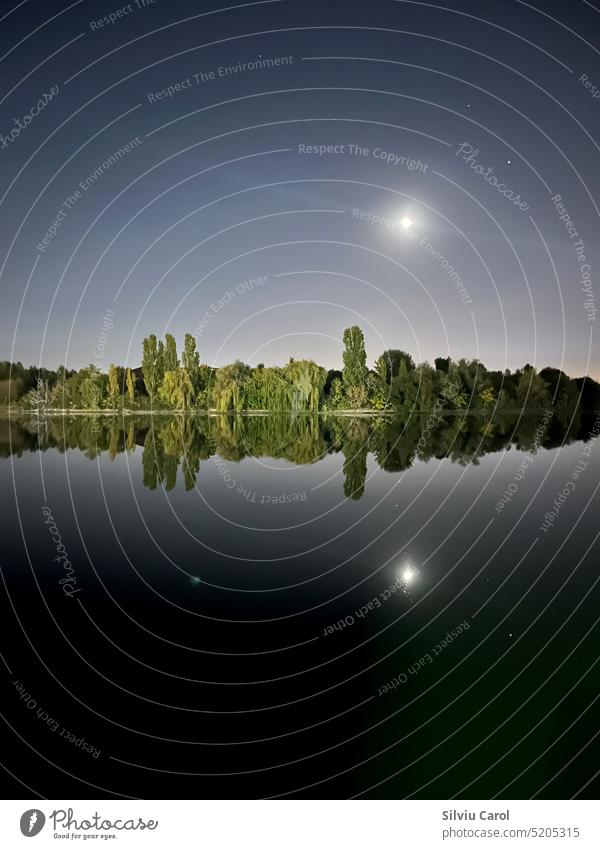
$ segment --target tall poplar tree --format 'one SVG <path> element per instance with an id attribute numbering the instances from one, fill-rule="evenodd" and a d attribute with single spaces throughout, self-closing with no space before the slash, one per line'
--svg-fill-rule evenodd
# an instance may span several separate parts
<path id="1" fill-rule="evenodd" d="M 159 387 L 159 357 L 158 352 L 157 339 L 155 334 L 151 334 L 143 340 L 143 353 L 142 364 L 144 383 L 152 403 L 156 392 Z"/>
<path id="2" fill-rule="evenodd" d="M 131 368 L 127 368 L 126 375 L 127 397 L 129 406 L 132 407 L 134 406 L 135 398 L 135 385 Z"/>
<path id="3" fill-rule="evenodd" d="M 174 371 L 179 368 L 179 363 L 176 345 L 176 341 L 172 334 L 167 333 L 165 336 L 165 343 L 163 361 L 163 373 L 170 371 Z"/>
<path id="4" fill-rule="evenodd" d="M 198 351 L 196 349 L 196 338 L 191 334 L 186 332 L 184 340 L 184 349 L 182 353 L 182 365 L 188 376 L 192 384 L 194 399 L 201 389 L 200 370 L 200 360 Z"/>
<path id="5" fill-rule="evenodd" d="M 343 336 L 344 347 L 343 360 L 344 365 L 342 374 L 345 393 L 352 402 L 359 405 L 366 400 L 367 390 L 367 380 L 368 370 L 366 364 L 366 354 L 363 331 L 357 326 L 345 329 Z"/>
<path id="6" fill-rule="evenodd" d="M 157 347 L 157 361 L 156 365 L 157 387 L 157 391 L 159 391 L 164 379 L 165 369 L 165 347 L 163 341 L 159 339 Z"/>
<path id="7" fill-rule="evenodd" d="M 116 409 L 120 395 L 119 390 L 118 369 L 116 365 L 112 364 L 108 368 L 108 397 L 110 406 L 113 410 Z"/>

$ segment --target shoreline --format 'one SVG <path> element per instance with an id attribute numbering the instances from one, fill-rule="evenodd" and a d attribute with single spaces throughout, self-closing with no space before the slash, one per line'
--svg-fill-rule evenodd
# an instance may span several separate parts
<path id="1" fill-rule="evenodd" d="M 69 416 L 87 416 L 111 418 L 119 417 L 124 418 L 144 416 L 173 416 L 190 417 L 207 416 L 211 417 L 226 416 L 264 417 L 273 416 L 302 416 L 306 417 L 321 416 L 372 417 L 399 417 L 399 412 L 392 410 L 352 409 L 342 410 L 297 411 L 255 410 L 228 411 L 222 412 L 215 410 L 134 410 L 124 409 L 118 410 L 94 409 L 49 409 L 41 412 L 10 407 L 12 408 L 0 408 L 0 419 L 19 418 L 57 418 Z M 475 408 L 471 409 L 443 411 L 442 416 L 447 417 L 466 415 L 488 415 L 491 411 L 487 408 Z M 546 408 L 536 408 L 528 410 L 504 408 L 493 415 L 531 415 L 546 412 Z M 431 410 L 413 410 L 410 415 L 429 415 Z M 579 408 L 582 413 L 594 414 L 598 411 Z"/>

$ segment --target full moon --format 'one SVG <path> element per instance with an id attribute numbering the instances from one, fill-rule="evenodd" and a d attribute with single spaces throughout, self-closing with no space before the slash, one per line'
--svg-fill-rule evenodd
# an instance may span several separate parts
<path id="1" fill-rule="evenodd" d="M 417 574 L 417 570 L 411 565 L 406 565 L 402 570 L 400 578 L 404 584 L 409 584 L 415 579 Z"/>

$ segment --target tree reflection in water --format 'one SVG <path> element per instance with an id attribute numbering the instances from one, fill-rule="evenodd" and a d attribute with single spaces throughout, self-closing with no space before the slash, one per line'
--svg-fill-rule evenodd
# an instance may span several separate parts
<path id="1" fill-rule="evenodd" d="M 536 451 L 540 448 L 555 448 L 578 439 L 589 440 L 592 422 L 577 414 L 572 418 L 555 409 L 550 417 L 542 410 L 536 415 L 499 414 L 493 417 L 466 413 L 443 416 L 432 421 L 431 416 L 417 415 L 404 420 L 389 416 L 333 416 L 306 414 L 240 415 L 159 415 L 131 416 L 83 415 L 34 417 L 30 419 L 0 420 L 0 457 L 34 451 L 78 449 L 91 460 L 105 453 L 112 459 L 125 452 L 142 451 L 143 484 L 152 490 L 162 485 L 169 491 L 181 480 L 186 490 L 194 489 L 203 462 L 216 455 L 230 462 L 238 462 L 247 457 L 269 457 L 303 465 L 317 462 L 329 453 L 343 454 L 344 495 L 352 499 L 360 499 L 364 492 L 369 452 L 384 471 L 400 472 L 418 461 L 446 458 L 461 465 L 474 464 L 485 454 L 509 449 L 511 445 L 522 451 Z"/>

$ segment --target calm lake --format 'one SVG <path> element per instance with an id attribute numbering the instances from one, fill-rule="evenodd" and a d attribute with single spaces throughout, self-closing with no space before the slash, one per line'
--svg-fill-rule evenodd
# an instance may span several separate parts
<path id="1" fill-rule="evenodd" d="M 261 416 L 52 417 L 0 423 L 1 485 L 10 533 L 5 541 L 3 615 L 15 637 L 5 659 L 11 673 L 5 720 L 24 738 L 21 775 L 39 776 L 42 794 L 56 764 L 62 772 L 61 796 L 66 799 L 131 796 L 157 798 L 313 797 L 424 798 L 564 798 L 581 793 L 597 769 L 598 630 L 598 495 L 600 460 L 595 420 L 562 421 L 542 413 L 530 418 L 455 416 L 432 430 L 424 417 L 401 423 L 385 417 Z"/>

